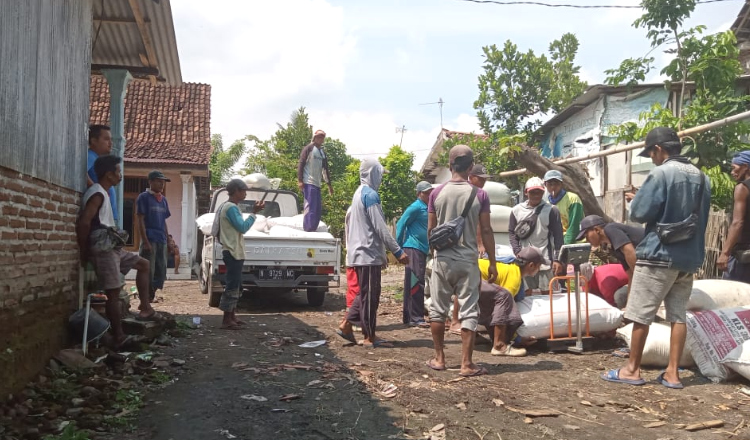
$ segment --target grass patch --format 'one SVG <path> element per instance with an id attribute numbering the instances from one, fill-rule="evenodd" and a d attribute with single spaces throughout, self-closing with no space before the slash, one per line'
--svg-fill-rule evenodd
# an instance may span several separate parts
<path id="1" fill-rule="evenodd" d="M 118 414 L 105 419 L 105 424 L 111 428 L 117 430 L 132 431 L 135 429 L 134 420 L 138 412 L 143 405 L 143 401 L 139 392 L 132 390 L 118 390 L 115 395 L 115 402 L 112 407 L 119 410 Z"/>
<path id="2" fill-rule="evenodd" d="M 155 371 L 151 373 L 150 373 L 148 377 L 153 382 L 157 384 L 164 384 L 169 382 L 173 379 L 172 378 L 171 376 L 163 372 L 159 371 Z"/>
<path id="3" fill-rule="evenodd" d="M 393 297 L 394 301 L 399 303 L 403 303 L 404 299 L 404 296 L 403 291 L 396 291 L 395 293 L 394 291 Z"/>
<path id="4" fill-rule="evenodd" d="M 58 435 L 48 435 L 43 438 L 43 440 L 90 440 L 90 438 L 85 431 L 80 431 L 71 423 L 66 426 L 62 432 Z"/>

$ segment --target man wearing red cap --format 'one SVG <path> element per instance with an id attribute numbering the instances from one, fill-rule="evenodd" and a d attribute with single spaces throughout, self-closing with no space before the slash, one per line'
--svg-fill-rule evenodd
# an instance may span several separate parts
<path id="1" fill-rule="evenodd" d="M 323 180 L 327 183 L 330 195 L 333 195 L 333 191 L 327 158 L 323 148 L 323 143 L 327 134 L 321 130 L 317 130 L 314 134 L 312 142 L 302 149 L 300 159 L 298 165 L 298 186 L 304 197 L 304 211 L 303 226 L 304 230 L 309 232 L 316 231 L 320 222 L 322 211 L 321 187 Z"/>

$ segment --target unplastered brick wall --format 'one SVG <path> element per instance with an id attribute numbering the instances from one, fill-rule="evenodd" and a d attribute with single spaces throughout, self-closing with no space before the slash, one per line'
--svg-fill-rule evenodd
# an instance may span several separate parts
<path id="1" fill-rule="evenodd" d="M 0 379 L 0 397 L 21 388 L 42 369 L 50 357 L 63 346 L 67 337 L 67 319 L 77 305 L 78 257 L 75 230 L 75 222 L 79 208 L 80 193 L 0 167 L 0 285 Z"/>

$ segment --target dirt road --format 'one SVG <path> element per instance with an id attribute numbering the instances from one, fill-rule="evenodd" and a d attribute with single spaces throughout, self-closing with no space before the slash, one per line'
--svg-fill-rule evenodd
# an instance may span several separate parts
<path id="1" fill-rule="evenodd" d="M 242 331 L 219 330 L 219 311 L 207 307 L 207 297 L 199 294 L 197 282 L 169 282 L 160 308 L 185 319 L 200 317 L 203 324 L 166 353 L 187 360 L 189 372 L 157 395 L 148 395 L 139 426 L 128 438 L 163 440 L 172 439 L 403 439 L 412 438 L 461 439 L 691 439 L 750 438 L 745 422 L 750 422 L 750 398 L 738 392 L 742 383 L 715 385 L 690 371 L 684 371 L 685 390 L 671 390 L 655 383 L 637 387 L 602 382 L 598 374 L 623 362 L 611 356 L 613 341 L 600 342 L 595 351 L 582 354 L 552 354 L 533 349 L 527 357 L 514 359 L 490 357 L 488 345 L 478 345 L 474 360 L 490 369 L 490 375 L 460 380 L 457 370 L 460 346 L 459 336 L 448 335 L 446 341 L 450 371 L 434 372 L 423 364 L 433 354 L 429 330 L 405 328 L 401 324 L 400 303 L 395 300 L 401 275 L 395 267 L 387 274 L 378 324 L 381 336 L 395 342 L 396 348 L 367 349 L 347 345 L 333 333 L 344 309 L 343 297 L 334 290 L 322 308 L 309 309 L 303 294 L 247 298 L 241 304 L 242 318 L 250 324 Z M 717 419 L 725 426 L 688 433 L 683 426 Z M 323 340 L 328 343 L 316 348 L 301 348 L 300 343 Z M 654 379 L 659 371 L 644 370 L 646 379 Z M 533 409 L 544 417 L 527 417 Z"/>

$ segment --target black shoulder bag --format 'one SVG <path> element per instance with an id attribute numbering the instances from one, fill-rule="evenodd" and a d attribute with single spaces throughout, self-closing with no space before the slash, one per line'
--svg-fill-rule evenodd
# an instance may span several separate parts
<path id="1" fill-rule="evenodd" d="M 477 187 L 472 187 L 471 193 L 462 214 L 458 217 L 434 228 L 429 238 L 429 245 L 433 248 L 439 251 L 456 246 L 459 242 L 462 236 L 465 225 L 465 220 L 474 201 L 477 191 Z"/>
<path id="2" fill-rule="evenodd" d="M 702 205 L 705 186 L 705 176 L 700 172 L 701 182 L 699 190 L 700 193 L 691 215 L 683 221 L 675 223 L 656 223 L 656 229 L 657 235 L 662 244 L 672 244 L 677 243 L 691 239 L 696 235 L 697 229 L 698 213 Z"/>
<path id="3" fill-rule="evenodd" d="M 533 213 L 517 223 L 514 229 L 514 232 L 519 239 L 525 239 L 529 237 L 535 229 L 538 217 L 545 205 L 545 202 L 541 202 L 537 208 L 533 212 Z"/>

